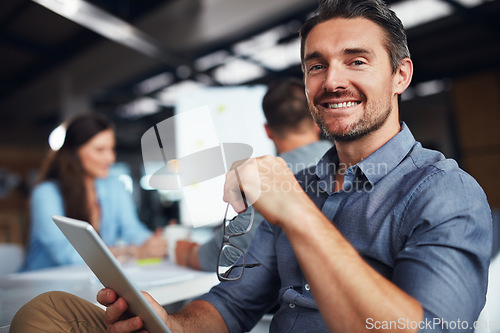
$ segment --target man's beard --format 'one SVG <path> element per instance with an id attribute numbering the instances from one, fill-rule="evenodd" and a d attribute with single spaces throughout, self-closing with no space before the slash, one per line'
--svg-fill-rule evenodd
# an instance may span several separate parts
<path id="1" fill-rule="evenodd" d="M 355 122 L 354 124 L 349 125 L 349 128 L 345 131 L 335 131 L 335 129 L 329 127 L 324 118 L 324 114 L 315 106 L 313 108 L 312 116 L 325 135 L 328 139 L 340 142 L 351 142 L 379 129 L 384 125 L 392 111 L 392 106 L 390 103 L 385 106 L 378 106 L 376 105 L 372 106 L 370 111 L 365 105 L 363 117 Z M 362 104 L 366 105 L 366 98 L 363 94 L 362 98 L 363 102 Z M 377 114 L 377 110 L 385 108 L 385 111 Z"/>

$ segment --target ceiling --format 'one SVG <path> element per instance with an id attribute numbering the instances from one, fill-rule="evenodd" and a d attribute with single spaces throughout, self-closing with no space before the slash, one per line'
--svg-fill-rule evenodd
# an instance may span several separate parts
<path id="1" fill-rule="evenodd" d="M 0 110 L 2 117 L 0 124 L 0 142 L 5 144 L 14 143 L 38 143 L 62 119 L 72 113 L 89 109 L 105 112 L 128 131 L 117 140 L 123 146 L 133 146 L 137 139 L 152 123 L 164 118 L 172 110 L 166 104 L 155 113 L 140 117 L 123 117 L 124 105 L 143 96 L 155 96 L 160 87 L 154 87 L 146 91 L 137 88 L 139 83 L 150 77 L 171 85 L 188 79 L 210 85 L 225 85 L 224 77 L 217 74 L 217 69 L 232 58 L 261 67 L 261 75 L 237 83 L 264 83 L 279 75 L 300 75 L 300 67 L 293 62 L 287 67 L 278 69 L 242 52 L 236 47 L 241 40 L 246 40 L 251 47 L 256 47 L 256 37 L 272 29 L 279 32 L 276 42 L 282 45 L 291 44 L 297 38 L 296 29 L 316 6 L 316 0 L 92 0 L 88 2 L 133 25 L 161 50 L 160 56 L 153 56 L 110 40 L 29 0 L 0 0 Z M 467 7 L 457 0 L 439 0 L 454 8 L 453 14 L 413 28 L 408 29 L 409 46 L 415 66 L 414 84 L 439 79 L 458 77 L 480 71 L 486 71 L 500 68 L 500 1 L 487 1 L 475 7 Z M 210 55 L 223 55 L 223 61 L 209 66 L 200 66 L 200 58 Z M 401 1 L 387 1 L 392 5 Z"/>

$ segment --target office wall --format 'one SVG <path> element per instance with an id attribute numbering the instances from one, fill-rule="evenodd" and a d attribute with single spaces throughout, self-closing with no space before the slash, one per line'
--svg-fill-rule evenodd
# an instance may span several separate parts
<path id="1" fill-rule="evenodd" d="M 407 101 L 402 102 L 400 110 L 400 118 L 407 124 L 415 138 L 418 141 L 426 148 L 437 150 L 441 152 L 448 158 L 452 158 L 458 160 L 457 150 L 454 133 L 454 125 L 450 116 L 452 112 L 452 103 L 451 105 L 449 90 L 445 90 L 439 93 L 427 96 L 419 96 Z"/>
<path id="2" fill-rule="evenodd" d="M 46 151 L 44 148 L 23 145 L 9 144 L 11 145 L 3 144 L 0 147 L 0 169 L 4 172 L 4 177 L 9 174 L 10 179 L 18 178 L 18 182 L 11 190 L 0 197 L 0 242 L 7 242 L 24 243 L 26 239 L 29 214 L 29 192 L 31 184 L 42 161 Z M 5 178 L 2 177 L 4 182 L 5 186 Z"/>
<path id="3" fill-rule="evenodd" d="M 464 168 L 481 184 L 487 195 L 491 207 L 500 207 L 500 178 L 497 174 L 500 170 L 500 71 L 477 74 L 455 80 L 452 86 L 452 94 L 458 137 Z"/>

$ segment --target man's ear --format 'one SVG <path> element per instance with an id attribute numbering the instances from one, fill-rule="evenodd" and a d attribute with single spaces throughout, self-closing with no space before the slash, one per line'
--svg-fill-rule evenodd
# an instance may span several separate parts
<path id="1" fill-rule="evenodd" d="M 398 68 L 394 76 L 394 93 L 399 95 L 403 93 L 407 89 L 410 84 L 412 78 L 413 72 L 413 64 L 410 58 L 404 58 Z"/>
<path id="2" fill-rule="evenodd" d="M 321 132 L 321 129 L 316 122 L 313 122 L 313 124 L 315 131 L 319 136 Z"/>
<path id="3" fill-rule="evenodd" d="M 273 140 L 274 136 L 274 133 L 273 132 L 267 123 L 264 125 L 268 138 L 272 140 Z"/>

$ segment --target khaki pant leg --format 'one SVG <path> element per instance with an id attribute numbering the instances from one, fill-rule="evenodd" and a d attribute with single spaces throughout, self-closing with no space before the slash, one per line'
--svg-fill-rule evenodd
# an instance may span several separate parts
<path id="1" fill-rule="evenodd" d="M 104 310 L 93 304 L 72 294 L 58 291 L 43 293 L 27 303 L 16 313 L 11 324 L 10 333 L 31 333 L 48 332 L 53 333 L 60 332 L 73 333 L 82 332 L 87 333 L 106 332 L 106 328 L 103 322 Z"/>

